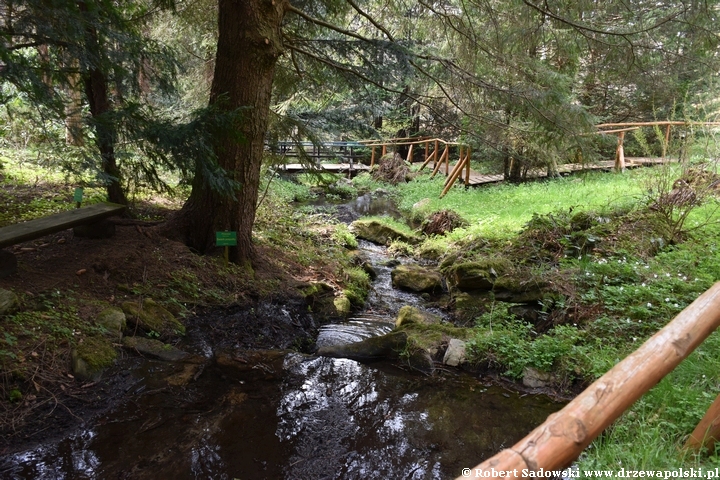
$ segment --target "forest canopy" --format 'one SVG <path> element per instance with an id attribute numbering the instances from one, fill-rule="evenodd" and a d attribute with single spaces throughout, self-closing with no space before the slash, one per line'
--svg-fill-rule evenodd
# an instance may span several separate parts
<path id="1" fill-rule="evenodd" d="M 718 1 L 588 1 L 480 0 L 424 1 L 288 0 L 236 2 L 145 0 L 119 3 L 105 0 L 11 0 L 0 5 L 0 95 L 5 126 L 1 140 L 10 145 L 32 146 L 63 163 L 71 174 L 90 170 L 107 189 L 110 202 L 127 203 L 128 191 L 138 187 L 171 188 L 166 172 L 194 189 L 179 219 L 168 227 L 200 252 L 209 249 L 216 229 L 238 230 L 241 240 L 234 261 L 250 258 L 252 248 L 250 239 L 265 143 L 281 140 L 359 139 L 430 135 L 472 144 L 475 159 L 512 176 L 507 165 L 543 166 L 598 158 L 609 146 L 593 133 L 597 123 L 645 120 L 713 120 L 717 112 L 718 36 L 716 30 Z"/>

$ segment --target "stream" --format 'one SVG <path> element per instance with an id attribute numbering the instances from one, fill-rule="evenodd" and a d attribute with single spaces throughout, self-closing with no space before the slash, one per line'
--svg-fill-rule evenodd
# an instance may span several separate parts
<path id="1" fill-rule="evenodd" d="M 460 476 L 460 472 L 516 442 L 563 405 L 543 396 L 527 395 L 482 383 L 469 373 L 444 368 L 430 377 L 407 371 L 387 362 L 364 364 L 352 360 L 320 357 L 284 351 L 217 352 L 201 339 L 189 340 L 187 348 L 196 351 L 199 362 L 178 364 L 140 358 L 126 358 L 122 376 L 128 388 L 127 400 L 93 422 L 61 439 L 0 459 L 1 479 L 308 479 L 445 479 Z M 407 304 L 425 308 L 422 297 L 392 289 L 385 248 L 362 242 L 360 247 L 379 275 L 364 311 L 343 322 L 321 327 L 317 340 L 318 346 L 346 343 L 391 331 L 396 310 Z M 294 316 L 301 314 L 268 306 L 267 314 Z M 186 383 L 171 380 L 185 377 Z"/>

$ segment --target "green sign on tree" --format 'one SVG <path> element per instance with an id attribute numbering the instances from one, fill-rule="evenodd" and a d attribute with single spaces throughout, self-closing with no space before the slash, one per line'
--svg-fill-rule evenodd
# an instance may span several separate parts
<path id="1" fill-rule="evenodd" d="M 233 232 L 227 231 L 217 231 L 216 234 L 216 246 L 237 246 L 237 232 L 231 231 Z"/>
<path id="2" fill-rule="evenodd" d="M 83 198 L 83 187 L 79 187 L 75 189 L 73 199 L 76 204 L 76 207 L 79 208 L 82 202 Z"/>

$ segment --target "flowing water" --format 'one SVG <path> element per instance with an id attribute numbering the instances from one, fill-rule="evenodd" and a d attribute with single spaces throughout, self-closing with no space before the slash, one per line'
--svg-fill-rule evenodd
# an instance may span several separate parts
<path id="1" fill-rule="evenodd" d="M 206 361 L 193 364 L 175 364 L 135 358 L 127 366 L 128 400 L 106 415 L 69 436 L 0 460 L 0 477 L 11 479 L 308 479 L 443 479 L 458 476 L 463 468 L 470 467 L 521 438 L 561 405 L 544 396 L 533 396 L 484 385 L 472 375 L 450 370 L 431 376 L 421 376 L 382 362 L 366 365 L 351 360 L 327 358 L 278 351 L 236 352 L 213 352 L 206 342 L 197 341 L 194 348 Z M 379 274 L 365 312 L 345 322 L 322 327 L 317 341 L 320 346 L 350 342 L 391 331 L 393 317 L 402 305 L 424 306 L 422 298 L 392 289 L 384 249 L 364 242 L 361 247 Z M 170 380 L 183 374 L 192 380 L 179 386 Z M 293 314 L 283 310 L 291 322 Z"/>

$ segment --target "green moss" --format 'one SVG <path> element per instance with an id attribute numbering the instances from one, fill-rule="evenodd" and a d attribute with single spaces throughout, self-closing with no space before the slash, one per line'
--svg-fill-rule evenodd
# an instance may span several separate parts
<path id="1" fill-rule="evenodd" d="M 451 338 L 466 340 L 472 336 L 472 330 L 466 328 L 458 327 L 445 323 L 425 324 L 417 323 L 413 323 L 397 329 L 400 331 L 406 332 L 408 336 L 408 343 L 410 347 L 425 350 L 430 350 Z"/>
<path id="2" fill-rule="evenodd" d="M 167 310 L 153 300 L 148 298 L 141 303 L 131 302 L 123 302 L 122 309 L 128 317 L 135 320 L 144 330 L 160 332 L 167 334 L 185 334 L 185 327 Z"/>
<path id="3" fill-rule="evenodd" d="M 472 261 L 446 265 L 445 261 L 443 263 L 449 271 L 463 276 L 488 275 L 500 276 L 512 270 L 512 262 L 506 258 L 502 257 L 482 257 Z"/>
<path id="4" fill-rule="evenodd" d="M 112 365 L 117 357 L 117 353 L 115 349 L 109 341 L 102 337 L 87 337 L 76 347 L 77 355 L 86 362 L 91 371 L 99 371 Z"/>
<path id="5" fill-rule="evenodd" d="M 366 300 L 371 284 L 368 274 L 361 267 L 345 267 L 343 271 L 346 287 L 343 292 L 353 305 L 362 305 Z"/>

